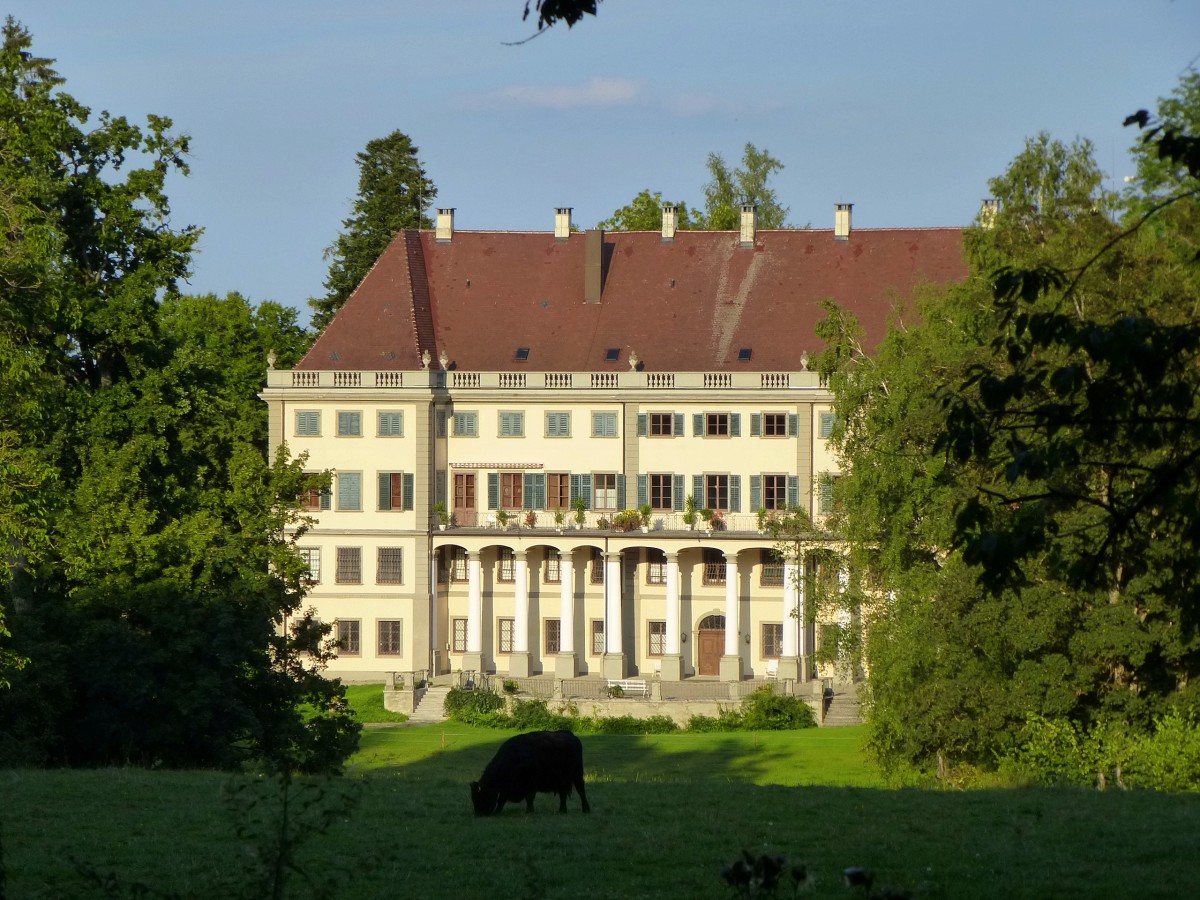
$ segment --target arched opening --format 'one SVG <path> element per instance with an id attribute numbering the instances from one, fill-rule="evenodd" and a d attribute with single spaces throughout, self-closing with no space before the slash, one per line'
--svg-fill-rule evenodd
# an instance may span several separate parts
<path id="1" fill-rule="evenodd" d="M 696 644 L 697 665 L 697 675 L 719 675 L 721 658 L 724 652 L 725 634 L 725 615 L 714 614 L 706 617 L 698 624 Z"/>

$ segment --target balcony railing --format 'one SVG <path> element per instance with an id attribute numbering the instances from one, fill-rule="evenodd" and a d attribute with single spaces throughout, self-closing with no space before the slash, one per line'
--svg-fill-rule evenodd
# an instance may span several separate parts
<path id="1" fill-rule="evenodd" d="M 561 525 L 554 522 L 554 511 L 535 510 L 533 524 L 529 524 L 526 510 L 509 510 L 506 524 L 501 525 L 498 510 L 456 510 L 449 528 L 478 529 L 498 531 L 551 533 L 576 531 L 635 535 L 643 531 L 640 525 L 629 529 L 613 527 L 613 511 L 585 511 L 582 523 L 577 523 L 574 511 L 564 511 Z M 697 520 L 691 527 L 683 521 L 683 513 L 657 512 L 652 514 L 650 523 L 646 528 L 646 533 L 665 532 L 694 532 L 715 536 L 725 533 L 744 535 L 749 533 L 760 534 L 755 513 L 725 513 L 720 521 L 709 526 L 697 514 Z M 430 518 L 430 528 L 437 531 L 441 527 L 436 518 Z"/>

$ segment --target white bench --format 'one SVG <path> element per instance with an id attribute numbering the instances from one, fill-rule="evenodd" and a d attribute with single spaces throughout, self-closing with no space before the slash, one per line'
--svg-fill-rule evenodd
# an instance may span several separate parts
<path id="1" fill-rule="evenodd" d="M 611 690 L 618 687 L 625 695 L 639 694 L 648 698 L 650 691 L 649 685 L 645 679 L 607 679 L 607 687 Z"/>

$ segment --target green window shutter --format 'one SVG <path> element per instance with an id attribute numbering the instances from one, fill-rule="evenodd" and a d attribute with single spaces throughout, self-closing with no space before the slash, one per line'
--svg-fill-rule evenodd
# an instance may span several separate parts
<path id="1" fill-rule="evenodd" d="M 415 505 L 414 500 L 415 486 L 413 473 L 403 473 L 402 478 L 402 510 L 413 510 Z"/>
<path id="2" fill-rule="evenodd" d="M 685 507 L 685 476 L 680 474 L 676 474 L 673 480 L 673 507 L 675 511 L 682 512 Z"/>
<path id="3" fill-rule="evenodd" d="M 616 503 L 617 509 L 622 510 L 626 509 L 626 476 L 622 473 L 618 473 L 616 477 Z"/>
<path id="4" fill-rule="evenodd" d="M 338 434 L 345 436 L 357 436 L 361 434 L 361 415 L 357 412 L 340 412 L 337 414 L 338 422 Z"/>
<path id="5" fill-rule="evenodd" d="M 522 504 L 525 509 L 531 509 L 535 508 L 534 493 L 534 484 L 532 474 L 527 473 L 523 478 L 523 502 Z"/>
<path id="6" fill-rule="evenodd" d="M 398 412 L 380 412 L 378 415 L 378 432 L 379 436 L 402 436 L 403 427 L 402 424 L 402 413 Z"/>
<path id="7" fill-rule="evenodd" d="M 835 418 L 835 413 L 827 411 L 820 412 L 819 437 L 824 438 L 828 438 L 831 434 L 834 426 Z"/>
<path id="8" fill-rule="evenodd" d="M 440 470 L 436 473 L 435 482 L 435 503 L 439 502 L 445 505 L 448 503 L 447 496 L 447 490 L 448 476 L 446 470 Z"/>
<path id="9" fill-rule="evenodd" d="M 315 411 L 296 412 L 296 428 L 297 434 L 310 436 L 319 435 L 320 431 L 320 413 Z"/>
<path id="10" fill-rule="evenodd" d="M 542 509 L 546 509 L 546 477 L 545 473 L 535 473 L 526 477 L 532 479 L 535 486 L 534 491 L 534 499 L 533 508 Z"/>
<path id="11" fill-rule="evenodd" d="M 694 497 L 697 509 L 705 508 L 706 503 L 704 477 L 703 475 L 695 475 L 693 478 L 693 489 L 692 496 Z"/>
<path id="12" fill-rule="evenodd" d="M 818 486 L 818 500 L 819 504 L 818 511 L 823 514 L 832 512 L 833 508 L 833 478 L 828 474 L 823 474 L 819 477 Z"/>
<path id="13" fill-rule="evenodd" d="M 649 503 L 649 498 L 648 475 L 640 474 L 637 477 L 637 504 L 639 509 Z"/>
<path id="14" fill-rule="evenodd" d="M 730 413 L 730 435 L 734 437 L 740 436 L 741 432 L 740 422 L 741 416 L 739 413 Z"/>
<path id="15" fill-rule="evenodd" d="M 693 414 L 693 436 L 703 436 L 705 433 L 705 419 L 704 414 L 699 413 L 697 414 Z"/>
<path id="16" fill-rule="evenodd" d="M 443 410 L 438 410 L 436 417 L 436 436 L 439 438 L 445 438 L 447 435 L 447 413 Z"/>
<path id="17" fill-rule="evenodd" d="M 332 507 L 332 491 L 329 487 L 321 490 L 320 497 L 320 510 L 330 510 Z"/>
<path id="18" fill-rule="evenodd" d="M 751 414 L 750 421 L 750 436 L 761 436 L 762 432 L 762 414 Z"/>
<path id="19" fill-rule="evenodd" d="M 378 509 L 383 510 L 388 510 L 392 509 L 391 500 L 391 473 L 381 471 L 378 475 Z"/>
<path id="20" fill-rule="evenodd" d="M 341 473 L 338 478 L 339 484 L 339 510 L 361 510 L 361 473 Z"/>
<path id="21" fill-rule="evenodd" d="M 794 413 L 787 416 L 787 436 L 794 437 L 798 436 L 799 430 L 799 415 Z"/>
<path id="22" fill-rule="evenodd" d="M 675 437 L 684 437 L 684 414 L 678 413 L 673 415 L 673 432 Z"/>
<path id="23" fill-rule="evenodd" d="M 750 511 L 755 512 L 762 507 L 762 475 L 750 475 Z"/>
<path id="24" fill-rule="evenodd" d="M 637 419 L 637 436 L 647 436 L 648 430 L 648 414 L 638 414 Z"/>
<path id="25" fill-rule="evenodd" d="M 729 512 L 741 512 L 740 475 L 731 475 L 729 478 Z"/>
<path id="26" fill-rule="evenodd" d="M 799 506 L 799 476 L 788 476 L 787 481 L 787 503 L 790 508 L 794 508 Z"/>
<path id="27" fill-rule="evenodd" d="M 570 501 L 573 508 L 577 497 L 582 496 L 582 476 L 578 474 L 570 474 Z"/>
<path id="28" fill-rule="evenodd" d="M 581 493 L 585 502 L 585 509 L 591 510 L 593 505 L 592 482 L 592 475 L 589 473 L 580 475 Z"/>
<path id="29" fill-rule="evenodd" d="M 499 473 L 491 472 L 488 475 L 488 509 L 496 509 L 499 507 Z"/>

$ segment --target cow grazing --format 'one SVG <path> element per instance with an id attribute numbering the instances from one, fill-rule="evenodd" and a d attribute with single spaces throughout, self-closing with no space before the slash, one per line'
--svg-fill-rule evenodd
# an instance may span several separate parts
<path id="1" fill-rule="evenodd" d="M 579 795 L 583 813 L 590 812 L 584 785 L 582 743 L 570 730 L 530 732 L 514 736 L 503 743 L 485 769 L 479 781 L 471 783 L 471 798 L 476 816 L 486 816 L 501 812 L 505 803 L 525 800 L 527 812 L 532 812 L 535 793 L 557 793 L 560 799 L 560 813 L 565 813 L 567 798 L 573 786 Z"/>

